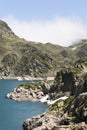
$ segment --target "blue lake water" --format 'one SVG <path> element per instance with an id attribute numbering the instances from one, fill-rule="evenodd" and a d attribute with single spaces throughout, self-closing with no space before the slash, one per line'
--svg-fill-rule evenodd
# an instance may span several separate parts
<path id="1" fill-rule="evenodd" d="M 10 80 L 0 80 L 0 130 L 23 130 L 22 125 L 24 121 L 28 118 L 32 118 L 30 117 L 35 116 L 42 113 L 46 111 L 47 107 L 47 105 L 45 104 L 43 104 L 39 102 L 20 102 L 12 100 L 5 98 L 5 95 L 10 92 L 16 87 L 20 84 L 27 82 L 28 81 L 24 81 Z"/>

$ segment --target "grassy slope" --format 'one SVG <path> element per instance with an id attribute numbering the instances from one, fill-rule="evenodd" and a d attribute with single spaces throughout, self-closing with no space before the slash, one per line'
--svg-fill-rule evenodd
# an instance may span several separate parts
<path id="1" fill-rule="evenodd" d="M 22 75 L 39 76 L 52 76 L 58 71 L 65 65 L 72 65 L 72 63 L 76 60 L 77 50 L 73 51 L 72 48 L 68 47 L 70 48 L 62 47 L 57 45 L 53 45 L 50 43 L 45 44 L 32 42 L 25 41 L 24 39 L 21 39 L 14 34 L 8 26 L 7 24 L 2 21 L 0 21 L 0 74 L 3 75 L 14 75 L 18 76 Z"/>

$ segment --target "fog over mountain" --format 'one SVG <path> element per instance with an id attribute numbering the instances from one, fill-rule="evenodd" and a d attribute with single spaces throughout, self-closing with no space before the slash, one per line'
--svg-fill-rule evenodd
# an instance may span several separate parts
<path id="1" fill-rule="evenodd" d="M 64 46 L 68 46 L 81 39 L 83 39 L 87 37 L 87 29 L 86 27 L 80 19 L 72 19 L 65 17 L 59 17 L 49 20 L 39 20 L 35 19 L 29 20 L 18 20 L 17 18 L 10 16 L 2 18 L 7 22 L 12 29 L 19 37 L 24 38 L 29 41 L 32 41 L 45 43 L 49 42 L 53 44 Z"/>

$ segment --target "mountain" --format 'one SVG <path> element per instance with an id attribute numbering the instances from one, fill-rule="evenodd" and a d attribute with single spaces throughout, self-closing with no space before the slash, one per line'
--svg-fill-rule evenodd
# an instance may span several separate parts
<path id="1" fill-rule="evenodd" d="M 70 47 L 71 49 L 72 47 L 72 51 L 74 48 L 76 56 L 80 58 L 87 57 L 87 39 L 83 39 L 81 40 L 77 43 Z"/>
<path id="2" fill-rule="evenodd" d="M 20 38 L 14 34 L 10 28 L 4 21 L 0 20 L 0 75 L 1 77 L 6 76 L 23 76 L 27 75 L 35 77 L 41 77 L 54 76 L 56 72 L 65 67 L 72 66 L 76 60 L 80 58 L 87 57 L 87 40 L 81 40 L 78 44 L 74 44 L 73 46 L 68 47 L 64 47 L 56 45 L 50 44 L 52 43 L 47 43 L 45 44 L 36 42 L 28 41 L 25 40 Z"/>

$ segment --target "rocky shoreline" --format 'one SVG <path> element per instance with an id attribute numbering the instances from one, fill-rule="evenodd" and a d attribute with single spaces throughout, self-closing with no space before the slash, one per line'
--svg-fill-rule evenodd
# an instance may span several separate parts
<path id="1" fill-rule="evenodd" d="M 47 112 L 41 115 L 34 117 L 30 118 L 32 119 L 27 119 L 23 124 L 23 126 L 24 130 L 87 130 L 87 74 L 85 74 L 80 80 L 80 81 L 74 90 L 74 94 L 71 94 L 67 99 L 63 100 L 62 99 L 58 100 L 48 108 Z"/>
<path id="2" fill-rule="evenodd" d="M 23 124 L 23 126 L 24 130 L 87 130 L 87 124 L 85 122 L 75 123 L 73 120 L 73 118 L 67 117 L 59 117 L 57 116 L 56 118 L 56 116 L 52 114 L 46 114 L 48 113 L 44 114 L 43 114 L 36 117 L 30 118 L 32 119 L 27 119 Z"/>
<path id="3" fill-rule="evenodd" d="M 24 76 L 26 77 L 18 76 L 19 77 L 15 76 L 1 76 L 0 79 L 7 79 L 11 80 L 15 79 L 19 81 L 26 80 L 42 80 L 44 79 L 40 77 L 34 78 L 36 77 Z"/>
<path id="4" fill-rule="evenodd" d="M 42 81 L 42 83 L 41 81 L 38 87 L 33 87 L 35 88 L 31 87 L 28 89 L 24 88 L 23 85 L 21 85 L 16 88 L 10 93 L 9 93 L 5 96 L 10 99 L 12 99 L 18 101 L 29 101 L 38 102 L 47 103 L 49 105 L 53 104 L 57 101 L 61 99 L 64 100 L 68 98 L 66 95 L 67 94 L 61 93 L 58 94 L 54 93 L 50 93 L 50 85 L 47 83 Z M 29 85 L 33 86 L 31 85 L 35 85 L 38 83 L 30 82 Z M 55 97 L 56 94 L 57 97 Z M 54 100 L 53 98 L 54 97 Z"/>
<path id="5" fill-rule="evenodd" d="M 0 79 L 6 79 L 11 80 L 15 79 L 19 81 L 26 80 L 32 81 L 33 80 L 38 80 L 43 81 L 44 79 L 45 78 L 40 77 L 33 77 L 26 75 L 28 76 L 1 76 Z M 46 78 L 45 79 L 51 81 L 49 80 L 54 80 L 54 77 L 48 77 Z"/>
<path id="6" fill-rule="evenodd" d="M 40 91 L 40 89 L 36 90 L 38 89 L 34 90 L 31 90 L 33 89 L 28 90 L 22 87 L 18 88 L 15 88 L 12 92 L 7 94 L 6 97 L 10 99 L 13 99 L 19 101 L 39 101 L 43 96 L 44 95 L 43 92 Z"/>
<path id="7" fill-rule="evenodd" d="M 48 110 L 44 113 L 35 117 L 30 118 L 32 119 L 27 119 L 23 124 L 23 129 L 26 130 L 68 130 L 87 130 L 87 72 L 82 70 L 82 68 L 80 69 L 78 69 L 78 74 L 77 72 L 77 68 L 71 69 L 58 72 L 53 82 L 43 82 L 36 83 L 32 82 L 28 84 L 21 85 L 13 90 L 14 91 L 9 94 L 7 94 L 7 96 L 8 98 L 20 101 L 38 101 L 45 102 L 49 104 Z"/>

